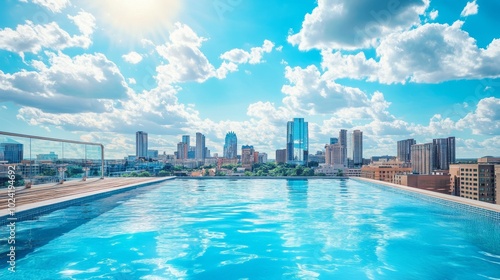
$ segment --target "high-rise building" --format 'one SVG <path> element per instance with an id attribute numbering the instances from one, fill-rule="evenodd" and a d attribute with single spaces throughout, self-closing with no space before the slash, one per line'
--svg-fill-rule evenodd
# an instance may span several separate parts
<path id="1" fill-rule="evenodd" d="M 286 163 L 286 158 L 287 154 L 286 149 L 279 149 L 275 151 L 277 152 L 276 153 L 275 158 L 276 163 Z"/>
<path id="2" fill-rule="evenodd" d="M 187 144 L 187 147 L 190 147 L 190 136 L 188 135 L 183 135 L 182 138 L 182 142 Z"/>
<path id="3" fill-rule="evenodd" d="M 20 163 L 23 159 L 23 144 L 20 143 L 10 138 L 0 138 L 0 160 L 6 161 L 9 163 Z"/>
<path id="4" fill-rule="evenodd" d="M 237 158 L 237 137 L 235 133 L 231 131 L 227 133 L 225 137 L 225 141 L 223 155 L 224 158 L 232 159 Z"/>
<path id="5" fill-rule="evenodd" d="M 353 162 L 355 167 L 361 167 L 363 163 L 363 136 L 362 131 L 358 130 L 354 130 L 352 133 L 352 138 L 353 156 L 352 154 Z"/>
<path id="6" fill-rule="evenodd" d="M 447 138 L 433 139 L 435 158 L 435 162 L 434 164 L 436 169 L 445 170 L 449 170 L 449 165 L 455 162 L 455 137 L 449 137 Z"/>
<path id="7" fill-rule="evenodd" d="M 303 118 L 294 118 L 293 121 L 289 121 L 287 124 L 287 163 L 298 164 L 306 164 L 308 161 L 308 152 L 309 148 L 308 133 L 308 122 L 305 122 Z"/>
<path id="8" fill-rule="evenodd" d="M 330 145 L 335 144 L 339 142 L 339 139 L 334 137 L 333 137 L 331 138 L 330 139 L 329 145 L 330 143 Z"/>
<path id="9" fill-rule="evenodd" d="M 255 154 L 254 147 L 250 145 L 244 145 L 242 146 L 241 159 L 242 167 L 248 170 L 251 170 L 252 166 L 256 161 L 255 162 L 255 157 L 254 152 Z"/>
<path id="10" fill-rule="evenodd" d="M 346 148 L 342 145 L 339 143 L 335 144 L 326 145 L 325 148 L 325 163 L 329 165 L 341 165 L 345 167 L 346 167 L 346 161 L 345 154 L 346 156 L 345 150 Z"/>
<path id="11" fill-rule="evenodd" d="M 427 143 L 423 144 L 416 144 L 411 146 L 411 151 L 412 169 L 414 173 L 423 174 L 427 175 L 432 173 L 435 169 L 435 151 L 433 143 Z"/>
<path id="12" fill-rule="evenodd" d="M 195 157 L 196 147 L 194 146 L 190 146 L 188 149 L 188 153 L 187 158 L 190 159 L 195 159 Z"/>
<path id="13" fill-rule="evenodd" d="M 137 131 L 136 134 L 136 157 L 139 158 L 147 158 L 148 154 L 147 155 L 148 147 L 148 134 L 145 132 L 141 131 Z"/>
<path id="14" fill-rule="evenodd" d="M 267 153 L 259 153 L 258 156 L 258 163 L 267 163 Z"/>
<path id="15" fill-rule="evenodd" d="M 397 142 L 397 160 L 401 162 L 408 163 L 412 162 L 411 161 L 411 146 L 416 144 L 416 141 L 413 139 L 407 139 L 405 140 L 401 140 Z"/>
<path id="16" fill-rule="evenodd" d="M 196 160 L 204 162 L 205 156 L 205 136 L 201 133 L 197 132 L 196 135 L 196 141 L 195 158 Z"/>
<path id="17" fill-rule="evenodd" d="M 179 142 L 177 145 L 177 159 L 188 159 L 188 147 L 187 143 L 183 142 Z"/>
<path id="18" fill-rule="evenodd" d="M 341 145 L 345 148 L 344 151 L 345 155 L 344 153 L 343 158 L 345 158 L 345 163 L 347 164 L 348 155 L 348 151 L 347 130 L 343 129 L 342 128 L 339 132 L 339 141 L 340 145 Z"/>
<path id="19" fill-rule="evenodd" d="M 500 169 L 500 164 L 486 163 L 480 163 L 474 164 L 454 164 L 450 165 L 450 176 L 451 194 L 470 199 L 482 201 L 495 204 L 499 204 L 498 197 L 499 190 L 498 188 L 499 182 L 495 180 L 495 175 Z"/>

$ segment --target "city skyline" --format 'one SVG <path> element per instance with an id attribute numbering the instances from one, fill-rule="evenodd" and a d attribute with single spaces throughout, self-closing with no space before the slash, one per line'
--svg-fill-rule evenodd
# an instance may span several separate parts
<path id="1" fill-rule="evenodd" d="M 415 139 L 417 143 L 428 143 L 452 135 L 456 136 L 456 158 L 472 158 L 500 155 L 500 39 L 499 20 L 495 12 L 500 9 L 500 4 L 494 1 L 456 1 L 450 4 L 431 1 L 399 1 L 383 0 L 371 5 L 361 1 L 324 0 L 290 4 L 286 1 L 159 1 L 112 1 L 99 5 L 81 0 L 2 1 L 0 12 L 0 118 L 3 131 L 103 143 L 110 159 L 135 154 L 135 131 L 146 131 L 149 135 L 149 149 L 174 153 L 182 136 L 202 132 L 211 153 L 223 154 L 226 133 L 234 130 L 239 142 L 251 144 L 260 152 L 275 155 L 276 150 L 286 148 L 286 124 L 292 118 L 305 118 L 309 124 L 309 154 L 322 151 L 331 138 L 337 137 L 340 129 L 363 131 L 363 157 L 368 158 L 375 155 L 396 155 L 396 142 L 405 139 Z"/>

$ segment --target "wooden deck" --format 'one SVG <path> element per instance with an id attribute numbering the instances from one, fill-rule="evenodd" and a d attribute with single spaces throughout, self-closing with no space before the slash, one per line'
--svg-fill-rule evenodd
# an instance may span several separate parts
<path id="1" fill-rule="evenodd" d="M 15 195 L 15 204 L 17 209 L 24 208 L 29 205 L 43 204 L 51 200 L 61 201 L 67 198 L 69 199 L 76 196 L 82 197 L 100 192 L 106 192 L 132 185 L 157 181 L 162 181 L 161 178 L 154 177 L 150 178 L 142 177 L 137 177 L 135 178 L 114 178 L 96 179 L 92 178 L 87 181 L 67 181 L 63 184 L 48 184 L 37 186 L 36 185 L 28 189 L 22 187 L 20 188 L 16 188 Z M 0 212 L 4 212 L 8 207 L 8 193 L 6 189 L 2 189 L 0 193 L 0 201 L 5 202 L 0 204 Z M 163 178 L 164 180 L 169 178 Z"/>

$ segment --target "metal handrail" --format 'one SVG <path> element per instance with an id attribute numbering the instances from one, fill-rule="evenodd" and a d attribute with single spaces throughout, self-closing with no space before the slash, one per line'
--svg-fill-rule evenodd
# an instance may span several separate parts
<path id="1" fill-rule="evenodd" d="M 104 179 L 104 145 L 100 143 L 87 142 L 81 141 L 70 140 L 62 139 L 47 137 L 31 135 L 15 133 L 0 131 L 0 135 L 4 135 L 8 136 L 35 139 L 50 141 L 67 143 L 78 144 L 87 145 L 100 146 L 101 148 L 101 179 Z"/>

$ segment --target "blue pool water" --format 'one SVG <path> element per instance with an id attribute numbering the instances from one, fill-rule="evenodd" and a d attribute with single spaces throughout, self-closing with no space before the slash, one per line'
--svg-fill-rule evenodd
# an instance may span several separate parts
<path id="1" fill-rule="evenodd" d="M 80 205 L 72 206 L 44 215 L 35 220 L 19 222 L 17 236 L 19 246 L 16 274 L 8 273 L 6 264 L 2 264 L 0 278 L 7 279 L 417 279 L 500 279 L 500 226 L 498 221 L 443 206 L 387 190 L 383 187 L 352 180 L 177 180 L 141 188 Z"/>

